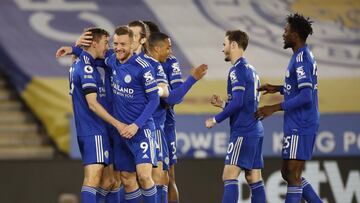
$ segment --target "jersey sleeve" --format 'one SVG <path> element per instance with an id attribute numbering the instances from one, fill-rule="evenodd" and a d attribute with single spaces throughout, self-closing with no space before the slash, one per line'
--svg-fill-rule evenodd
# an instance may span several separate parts
<path id="1" fill-rule="evenodd" d="M 80 71 L 79 72 L 82 89 L 87 93 L 93 92 L 97 92 L 97 85 L 95 77 L 94 68 L 90 65 L 86 65 L 82 66 Z"/>
<path id="2" fill-rule="evenodd" d="M 174 89 L 181 85 L 184 82 L 182 78 L 182 74 L 179 62 L 178 61 L 175 57 L 171 57 L 167 63 L 166 64 L 165 71 L 167 72 L 168 80 L 172 89 Z"/>
<path id="3" fill-rule="evenodd" d="M 231 90 L 232 92 L 239 91 L 245 91 L 246 82 L 244 76 L 245 75 L 240 72 L 243 70 L 232 69 L 229 74 L 229 78 L 231 86 Z"/>
<path id="4" fill-rule="evenodd" d="M 295 70 L 297 79 L 298 89 L 299 89 L 307 87 L 313 88 L 312 75 L 312 70 L 313 68 L 312 63 L 311 63 L 305 58 L 303 61 L 301 57 L 300 61 L 297 61 L 295 64 Z M 301 55 L 302 56 L 302 52 Z"/>
<path id="5" fill-rule="evenodd" d="M 143 69 L 141 73 L 141 77 L 142 83 L 144 87 L 145 92 L 147 97 L 154 95 L 158 95 L 158 88 L 156 80 L 154 76 L 155 76 L 155 72 L 152 66 L 148 66 L 144 68 Z"/>
<path id="6" fill-rule="evenodd" d="M 157 68 L 156 66 L 154 73 L 155 71 L 155 79 L 157 83 L 164 83 L 168 84 L 168 82 L 166 74 L 165 74 L 163 66 L 160 64 L 158 64 Z"/>

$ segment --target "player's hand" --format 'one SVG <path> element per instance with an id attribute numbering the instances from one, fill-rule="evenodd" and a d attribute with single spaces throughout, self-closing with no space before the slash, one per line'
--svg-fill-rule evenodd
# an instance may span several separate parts
<path id="1" fill-rule="evenodd" d="M 60 47 L 56 52 L 56 58 L 62 57 L 68 55 L 72 53 L 72 47 L 66 46 L 62 46 L 64 47 Z"/>
<path id="2" fill-rule="evenodd" d="M 269 93 L 272 94 L 280 91 L 280 87 L 282 86 L 274 85 L 272 85 L 267 83 L 265 84 L 260 86 L 257 90 L 261 92 L 264 92 L 264 95 L 269 94 Z"/>
<path id="3" fill-rule="evenodd" d="M 117 121 L 114 126 L 116 128 L 120 135 L 122 134 L 126 126 L 127 125 L 119 121 Z"/>
<path id="4" fill-rule="evenodd" d="M 214 118 L 210 118 L 205 121 L 205 126 L 210 129 L 211 128 L 214 126 L 215 126 L 216 122 L 214 122 Z"/>
<path id="5" fill-rule="evenodd" d="M 87 31 L 89 32 L 86 32 L 82 33 L 82 34 L 77 40 L 75 44 L 77 46 L 83 46 L 87 47 L 91 45 L 92 41 L 92 37 L 91 32 Z"/>
<path id="6" fill-rule="evenodd" d="M 258 108 L 258 109 L 255 113 L 255 118 L 259 120 L 262 120 L 267 117 L 273 114 L 274 112 L 279 111 L 281 110 L 281 106 L 280 104 L 277 104 L 269 106 L 265 106 Z"/>
<path id="7" fill-rule="evenodd" d="M 133 137 L 137 132 L 139 128 L 135 123 L 133 123 L 131 124 L 126 126 L 122 132 L 121 136 L 122 135 L 124 137 L 129 139 Z"/>
<path id="8" fill-rule="evenodd" d="M 195 68 L 193 67 L 191 68 L 190 73 L 196 80 L 200 80 L 207 72 L 208 68 L 206 64 L 201 64 L 201 65 Z"/>
<path id="9" fill-rule="evenodd" d="M 224 102 L 220 96 L 219 95 L 215 95 L 215 93 L 211 98 L 211 99 L 210 103 L 214 106 L 216 107 L 223 108 L 224 104 Z"/>

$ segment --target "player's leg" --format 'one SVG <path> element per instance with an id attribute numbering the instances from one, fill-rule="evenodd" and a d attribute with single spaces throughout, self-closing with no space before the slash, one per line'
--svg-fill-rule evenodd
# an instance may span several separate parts
<path id="1" fill-rule="evenodd" d="M 135 158 L 136 170 L 139 183 L 142 190 L 143 197 L 144 203 L 152 203 L 156 202 L 157 189 L 154 182 L 152 178 L 152 170 L 153 166 L 156 166 L 157 160 L 155 156 L 155 141 L 154 143 L 155 136 L 155 131 L 148 128 L 142 128 L 144 129 L 139 129 L 135 136 L 138 139 L 131 139 L 129 143 L 131 142 L 131 149 L 133 154 Z"/>
<path id="2" fill-rule="evenodd" d="M 166 136 L 169 154 L 169 176 L 168 195 L 168 199 L 169 203 L 178 203 L 179 201 L 179 195 L 176 183 L 175 174 L 175 164 L 177 163 L 176 146 L 176 131 L 174 125 L 165 125 L 164 131 Z"/>
<path id="3" fill-rule="evenodd" d="M 283 160 L 283 162 L 281 172 L 283 178 L 288 184 L 288 185 L 285 203 L 300 203 L 302 195 L 301 177 L 302 169 L 303 171 L 305 161 L 301 160 L 291 160 L 287 159 L 289 160 Z"/>
<path id="4" fill-rule="evenodd" d="M 266 202 L 265 189 L 263 179 L 262 181 L 261 169 L 254 169 L 252 170 L 246 170 L 245 173 L 245 179 L 246 179 L 251 191 L 251 203 L 264 203 Z"/>
<path id="5" fill-rule="evenodd" d="M 169 203 L 178 203 L 179 201 L 179 195 L 175 179 L 175 166 L 176 165 L 172 164 L 169 169 L 169 180 L 168 195 L 168 199 Z"/>
<path id="6" fill-rule="evenodd" d="M 134 161 L 134 157 L 128 145 L 129 140 L 123 138 L 119 135 L 114 136 L 114 163 L 115 177 L 120 180 L 123 187 L 123 191 L 121 190 L 118 192 L 123 192 L 123 197 L 119 196 L 120 202 L 124 202 L 139 203 L 141 202 L 142 196 L 137 180 L 136 171 L 136 166 Z"/>
<path id="7" fill-rule="evenodd" d="M 109 141 L 107 136 L 97 135 L 91 136 L 78 137 L 79 148 L 81 153 L 84 165 L 85 165 L 84 170 L 84 180 L 81 194 L 82 202 L 86 202 L 90 203 L 98 201 L 96 200 L 106 195 L 99 188 L 103 172 L 104 166 L 109 165 Z"/>
<path id="8" fill-rule="evenodd" d="M 238 201 L 239 192 L 238 183 L 238 177 L 240 174 L 241 170 L 238 166 L 234 165 L 225 165 L 224 168 L 222 177 L 224 184 L 224 192 L 223 196 L 222 203 L 237 203 Z"/>
<path id="9" fill-rule="evenodd" d="M 245 178 L 251 190 L 251 203 L 265 203 L 266 201 L 265 189 L 264 184 L 262 177 L 261 170 L 263 168 L 264 164 L 263 165 L 262 149 L 263 137 L 258 137 L 260 138 L 248 138 L 251 143 L 250 147 L 253 146 L 252 148 L 255 150 L 253 162 L 252 170 L 245 170 Z"/>
<path id="10" fill-rule="evenodd" d="M 301 136 L 296 133 L 291 134 L 293 135 L 285 135 L 284 137 L 282 157 L 284 159 L 281 172 L 283 178 L 288 184 L 288 191 L 286 197 L 286 202 L 292 203 L 293 202 L 300 202 L 302 197 L 307 198 L 305 197 L 311 198 L 307 201 L 312 202 L 321 202 L 320 198 L 316 194 L 312 189 L 312 187 L 308 184 L 304 186 L 306 191 L 303 195 L 302 176 L 302 172 L 305 164 L 305 160 L 310 160 L 312 155 L 313 148 L 315 139 L 315 136 Z"/>
<path id="11" fill-rule="evenodd" d="M 237 203 L 239 194 L 238 183 L 238 177 L 241 171 L 240 165 L 239 167 L 238 165 L 238 161 L 240 153 L 241 143 L 240 145 L 239 139 L 241 142 L 242 138 L 243 137 L 230 136 L 227 152 L 225 160 L 225 164 L 222 177 L 224 184 L 224 192 L 222 202 L 225 203 Z"/>
<path id="12" fill-rule="evenodd" d="M 158 154 L 158 158 L 157 167 L 152 169 L 152 177 L 155 183 L 157 190 L 157 202 L 160 203 L 167 203 L 168 201 L 168 183 L 169 185 L 168 167 L 169 159 L 167 143 L 163 130 L 159 127 L 155 132 L 155 138 Z"/>
<path id="13" fill-rule="evenodd" d="M 100 189 L 99 191 L 99 187 L 103 171 L 104 165 L 100 164 L 89 164 L 84 167 L 84 179 L 82 188 L 81 193 L 81 202 L 84 203 L 93 203 L 97 202 L 100 197 L 104 195 Z"/>

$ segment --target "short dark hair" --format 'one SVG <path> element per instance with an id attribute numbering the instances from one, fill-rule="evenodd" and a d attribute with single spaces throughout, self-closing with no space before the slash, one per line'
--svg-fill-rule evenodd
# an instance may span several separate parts
<path id="1" fill-rule="evenodd" d="M 124 26 L 120 26 L 115 29 L 115 34 L 120 36 L 121 35 L 128 35 L 132 40 L 133 36 L 133 33 L 131 29 L 127 26 L 126 25 Z"/>
<path id="2" fill-rule="evenodd" d="M 309 34 L 313 34 L 313 32 L 312 25 L 313 21 L 311 21 L 309 17 L 305 17 L 301 14 L 297 13 L 293 14 L 291 14 L 287 16 L 286 20 L 289 25 L 292 32 L 296 32 L 304 42 L 307 38 Z"/>
<path id="3" fill-rule="evenodd" d="M 96 27 L 89 27 L 91 28 L 87 28 L 83 31 L 87 32 L 91 32 L 92 37 L 93 41 L 99 42 L 102 37 L 102 36 L 106 36 L 106 37 L 110 36 L 109 32 L 104 29 Z"/>
<path id="4" fill-rule="evenodd" d="M 148 38 L 150 34 L 149 27 L 148 29 L 147 23 L 146 25 L 143 21 L 139 20 L 135 20 L 137 21 L 133 21 L 128 24 L 129 27 L 139 27 L 141 28 L 140 35 L 140 39 L 144 38 Z"/>
<path id="5" fill-rule="evenodd" d="M 160 30 L 158 26 L 158 24 L 157 26 L 154 22 L 150 21 L 144 21 L 144 23 L 148 26 L 150 33 L 160 32 Z"/>
<path id="6" fill-rule="evenodd" d="M 240 30 L 231 30 L 226 32 L 226 36 L 228 37 L 230 43 L 233 42 L 233 41 L 237 43 L 239 47 L 240 47 L 245 51 L 248 45 L 249 38 L 248 35 L 244 32 Z"/>
<path id="7" fill-rule="evenodd" d="M 155 46 L 160 42 L 164 41 L 164 40 L 169 38 L 169 36 L 163 33 L 159 32 L 154 32 L 156 33 L 152 33 L 149 38 L 148 43 L 149 48 L 153 48 Z"/>

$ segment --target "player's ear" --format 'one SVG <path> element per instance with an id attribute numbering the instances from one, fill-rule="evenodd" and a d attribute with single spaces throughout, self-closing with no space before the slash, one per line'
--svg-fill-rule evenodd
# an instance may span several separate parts
<path id="1" fill-rule="evenodd" d="M 233 40 L 230 44 L 231 49 L 233 49 L 237 47 L 239 45 L 234 41 Z"/>
<path id="2" fill-rule="evenodd" d="M 141 38 L 140 40 L 140 44 L 145 45 L 145 44 L 147 40 L 146 38 Z"/>

